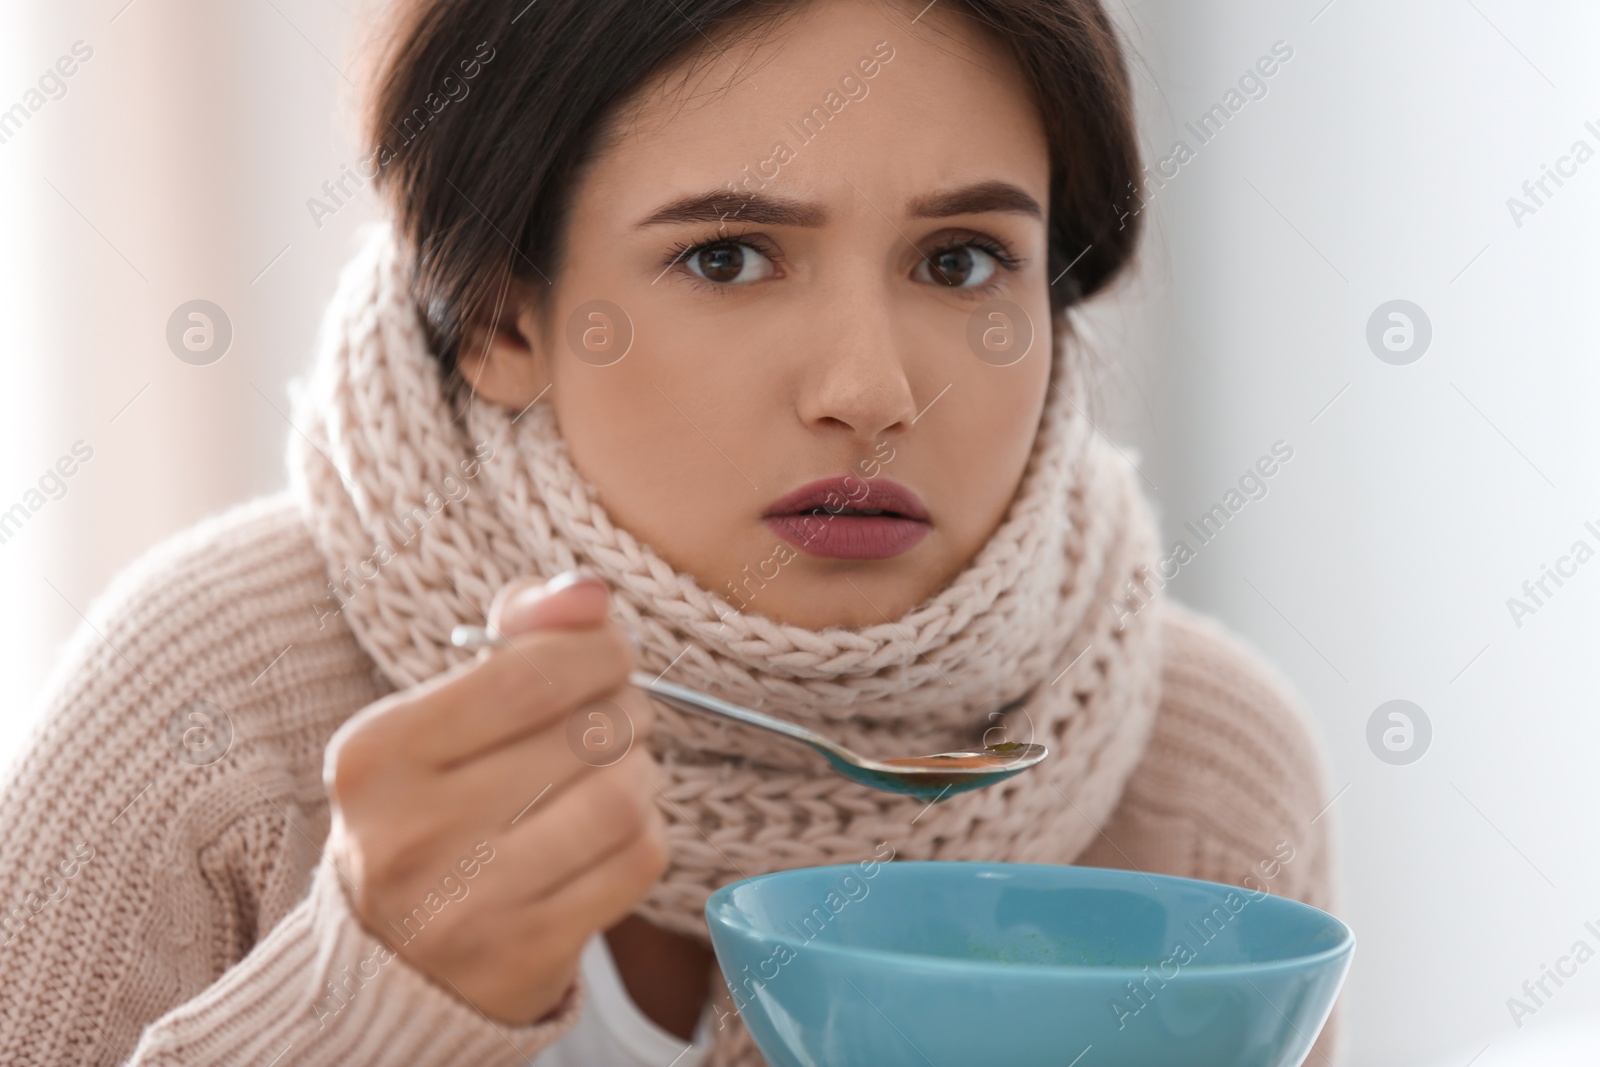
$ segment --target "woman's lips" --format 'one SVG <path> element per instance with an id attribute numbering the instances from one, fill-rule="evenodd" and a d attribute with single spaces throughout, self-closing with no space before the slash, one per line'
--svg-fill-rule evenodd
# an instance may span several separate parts
<path id="1" fill-rule="evenodd" d="M 763 515 L 763 522 L 780 538 L 810 554 L 825 558 L 868 560 L 890 558 L 903 553 L 921 541 L 931 529 L 927 510 L 917 495 L 907 487 L 887 479 L 847 476 L 809 482 L 770 505 Z"/>

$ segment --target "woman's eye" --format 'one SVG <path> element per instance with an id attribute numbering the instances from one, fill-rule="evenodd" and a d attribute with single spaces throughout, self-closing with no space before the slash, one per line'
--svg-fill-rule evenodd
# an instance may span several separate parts
<path id="1" fill-rule="evenodd" d="M 708 281 L 721 284 L 743 284 L 770 276 L 773 264 L 763 253 L 745 242 L 725 241 L 702 246 L 690 252 L 685 258 L 685 263 L 694 274 Z"/>
<path id="2" fill-rule="evenodd" d="M 998 262 L 994 256 L 977 246 L 969 244 L 953 246 L 938 251 L 918 264 L 918 270 L 923 272 L 922 279 L 953 288 L 972 288 L 983 285 L 992 278 L 998 267 Z"/>

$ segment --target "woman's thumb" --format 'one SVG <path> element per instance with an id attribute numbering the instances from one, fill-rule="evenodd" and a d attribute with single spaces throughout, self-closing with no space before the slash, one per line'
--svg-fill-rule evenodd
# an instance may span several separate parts
<path id="1" fill-rule="evenodd" d="M 506 636 L 538 629 L 563 628 L 586 628 L 602 624 L 606 618 L 609 591 L 599 579 L 568 571 L 546 582 L 534 577 L 523 577 L 510 581 L 497 592 L 489 612 L 489 623 L 494 630 Z"/>

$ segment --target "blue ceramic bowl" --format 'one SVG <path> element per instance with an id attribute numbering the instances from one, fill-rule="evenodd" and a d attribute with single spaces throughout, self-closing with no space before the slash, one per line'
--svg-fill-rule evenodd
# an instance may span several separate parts
<path id="1" fill-rule="evenodd" d="M 1307 1056 L 1348 970 L 1355 940 L 1347 925 L 1318 909 L 1268 893 L 1190 879 L 1075 866 L 990 863 L 892 861 L 794 869 L 736 882 L 713 892 L 705 906 L 713 947 L 742 1017 L 772 1067 L 1247 1067 L 1295 1067 Z"/>

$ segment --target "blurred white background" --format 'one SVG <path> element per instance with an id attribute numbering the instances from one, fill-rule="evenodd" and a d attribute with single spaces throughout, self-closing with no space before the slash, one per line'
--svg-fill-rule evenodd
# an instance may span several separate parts
<path id="1" fill-rule="evenodd" d="M 1148 197 L 1142 272 L 1093 314 L 1110 368 L 1102 426 L 1141 466 L 1170 541 L 1215 504 L 1280 440 L 1294 455 L 1184 568 L 1166 592 L 1221 616 L 1280 665 L 1310 707 L 1326 749 L 1342 869 L 1342 910 L 1360 942 L 1344 999 L 1350 1063 L 1373 1067 L 1594 1063 L 1600 1056 L 1600 962 L 1584 966 L 1517 1024 L 1507 1003 L 1600 925 L 1596 688 L 1600 561 L 1581 566 L 1518 626 L 1506 604 L 1581 539 L 1600 550 L 1597 422 L 1600 159 L 1586 161 L 1534 203 L 1524 191 L 1582 142 L 1600 152 L 1600 94 L 1593 55 L 1600 10 L 1576 0 L 1529 5 L 1503 0 L 1110 1 L 1132 47 L 1151 172 L 1181 139 L 1193 153 Z M 285 381 L 308 362 L 318 319 L 357 225 L 375 212 L 366 192 L 318 227 L 305 202 L 357 154 L 345 115 L 357 5 L 337 0 L 110 0 L 0 8 L 0 116 L 78 45 L 75 69 L 35 112 L 0 128 L 0 197 L 7 206 L 0 256 L 0 306 L 12 351 L 0 400 L 0 512 L 20 501 L 79 440 L 94 450 L 60 494 L 0 542 L 0 756 L 16 753 L 57 648 L 113 574 L 141 551 L 206 514 L 284 484 Z M 234 341 L 223 360 L 201 367 L 175 360 L 164 338 L 172 310 L 193 298 L 217 302 L 233 321 Z M 1368 722 L 1379 705 L 1400 698 L 1422 708 L 1433 733 L 1391 763 L 1368 745 Z M 1368 318 L 1393 299 L 1416 304 L 1431 326 L 1431 342 L 1381 360 L 1367 341 Z M 1204 144 L 1191 128 L 1278 45 L 1277 65 Z M 1511 196 L 1537 209 L 1514 217 Z"/>

